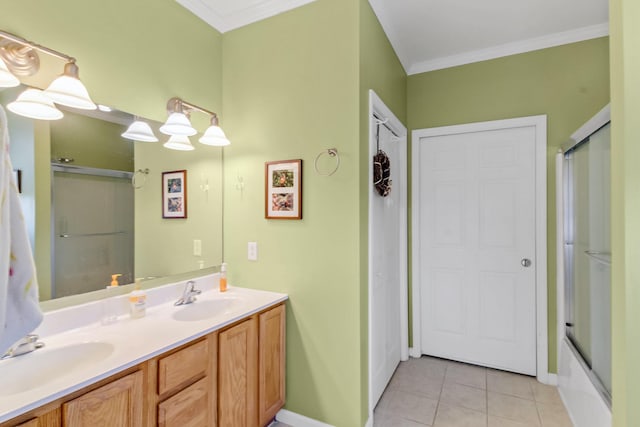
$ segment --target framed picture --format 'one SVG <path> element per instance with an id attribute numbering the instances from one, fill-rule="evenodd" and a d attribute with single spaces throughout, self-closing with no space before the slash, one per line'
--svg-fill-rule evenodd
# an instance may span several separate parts
<path id="1" fill-rule="evenodd" d="M 162 172 L 162 188 L 163 218 L 169 219 L 182 218 L 187 218 L 187 170 L 179 170 L 181 171 Z"/>
<path id="2" fill-rule="evenodd" d="M 265 163 L 265 218 L 270 219 L 302 219 L 302 160 L 297 160 L 291 160 L 268 162 Z"/>

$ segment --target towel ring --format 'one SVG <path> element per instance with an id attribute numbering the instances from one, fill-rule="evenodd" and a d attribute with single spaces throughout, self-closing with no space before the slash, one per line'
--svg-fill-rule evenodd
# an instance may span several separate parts
<path id="1" fill-rule="evenodd" d="M 135 189 L 139 189 L 143 187 L 144 186 L 146 182 L 147 176 L 150 172 L 148 168 L 143 169 L 139 169 L 132 175 L 131 180 L 132 187 Z M 143 179 L 141 184 L 137 185 L 137 180 L 136 178 L 138 174 L 142 174 L 143 175 Z"/>
<path id="2" fill-rule="evenodd" d="M 340 159 L 337 148 L 331 148 L 326 150 L 322 151 L 316 156 L 314 164 L 315 169 L 318 174 L 322 176 L 330 176 L 334 174 L 338 170 L 340 163 Z M 327 172 L 321 172 L 318 167 L 318 162 L 320 158 L 323 154 L 327 154 L 331 157 L 335 158 L 336 161 L 335 166 L 333 169 Z"/>

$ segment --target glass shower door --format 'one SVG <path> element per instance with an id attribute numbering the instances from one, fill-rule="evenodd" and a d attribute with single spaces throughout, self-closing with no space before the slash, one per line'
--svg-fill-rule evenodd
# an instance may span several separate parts
<path id="1" fill-rule="evenodd" d="M 53 254 L 53 298 L 102 289 L 109 284 L 111 274 L 122 274 L 121 283 L 132 283 L 134 276 L 134 236 L 133 232 L 134 216 L 133 188 L 127 176 L 101 176 L 99 171 L 81 168 L 77 168 L 71 173 L 54 169 L 53 180 Z"/>
<path id="2" fill-rule="evenodd" d="M 608 124 L 565 154 L 566 180 L 565 256 L 567 269 L 566 286 L 566 335 L 578 351 L 591 371 L 589 373 L 593 381 L 610 400 L 611 394 L 611 306 L 610 301 L 611 275 L 610 212 L 610 125 Z"/>

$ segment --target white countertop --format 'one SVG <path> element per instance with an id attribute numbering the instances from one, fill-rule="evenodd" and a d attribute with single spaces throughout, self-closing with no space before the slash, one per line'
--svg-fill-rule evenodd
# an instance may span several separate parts
<path id="1" fill-rule="evenodd" d="M 283 301 L 289 297 L 285 294 L 231 287 L 224 294 L 217 291 L 217 274 L 196 279 L 196 287 L 203 291 L 191 305 L 175 307 L 173 303 L 181 296 L 185 281 L 147 290 L 147 315 L 139 319 L 130 319 L 127 309 L 126 296 L 115 297 L 121 314 L 115 324 L 101 325 L 103 301 L 99 301 L 46 313 L 43 323 L 36 331 L 46 346 L 32 353 L 0 361 L 0 423 L 8 420 L 126 369 Z M 203 320 L 181 321 L 172 318 L 177 311 L 195 308 L 197 304 L 220 299 L 233 299 L 235 304 L 221 312 Z M 82 343 L 106 343 L 79 347 L 85 353 L 80 356 L 69 349 Z"/>

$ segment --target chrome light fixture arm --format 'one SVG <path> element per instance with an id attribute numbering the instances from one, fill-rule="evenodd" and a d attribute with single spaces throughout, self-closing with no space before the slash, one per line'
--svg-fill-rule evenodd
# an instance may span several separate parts
<path id="1" fill-rule="evenodd" d="M 172 97 L 167 103 L 167 110 L 169 114 L 175 112 L 182 113 L 189 116 L 192 111 L 195 110 L 208 115 L 211 116 L 211 123 L 217 125 L 218 125 L 218 118 L 216 113 L 203 108 L 191 103 L 185 101 L 177 97 Z"/>
<path id="2" fill-rule="evenodd" d="M 52 49 L 27 40 L 13 34 L 0 30 L 0 56 L 4 61 L 9 69 L 16 75 L 25 76 L 31 76 L 39 71 L 40 61 L 36 50 L 58 58 L 75 65 L 76 59 L 73 57 Z M 77 66 L 74 73 L 77 75 Z"/>

